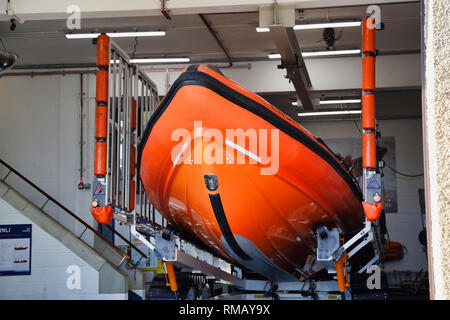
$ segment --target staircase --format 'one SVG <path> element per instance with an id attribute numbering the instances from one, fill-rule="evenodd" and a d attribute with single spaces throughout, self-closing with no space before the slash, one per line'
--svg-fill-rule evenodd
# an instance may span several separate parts
<path id="1" fill-rule="evenodd" d="M 137 290 L 144 290 L 144 280 L 143 273 L 133 265 L 129 256 L 117 247 L 91 226 L 79 217 L 57 201 L 1 159 L 0 164 L 4 166 L 9 171 L 6 175 L 0 182 L 0 198 L 1 198 L 77 255 L 93 268 L 99 272 L 99 293 L 103 294 L 122 293 L 128 293 L 128 289 Z M 11 173 L 15 175 L 28 185 L 40 193 L 46 199 L 44 204 L 40 206 L 28 199 L 8 184 L 6 180 Z M 45 207 L 48 202 L 52 202 L 64 212 L 73 218 L 74 221 L 81 226 L 82 232 L 78 235 L 71 231 L 65 226 L 53 218 L 45 211 Z M 145 258 L 147 256 L 134 246 L 126 239 L 110 227 L 110 230 L 130 245 Z M 93 241 L 88 241 L 87 232 L 93 236 Z M 90 242 L 96 245 L 88 244 Z"/>

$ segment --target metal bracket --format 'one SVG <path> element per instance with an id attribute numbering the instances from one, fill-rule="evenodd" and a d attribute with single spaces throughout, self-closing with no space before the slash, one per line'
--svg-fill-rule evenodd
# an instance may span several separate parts
<path id="1" fill-rule="evenodd" d="M 358 241 L 367 235 L 362 241 L 347 254 L 347 259 L 355 254 L 365 246 L 373 241 L 374 237 L 374 233 L 372 229 L 372 223 L 366 220 L 364 228 L 340 247 L 339 238 L 340 231 L 336 228 L 329 230 L 325 227 L 321 227 L 316 230 L 316 234 L 318 242 L 317 253 L 317 261 L 327 269 L 329 273 L 335 273 L 336 271 L 335 262 L 338 261 L 347 250 Z M 375 257 L 365 266 L 358 272 L 362 272 L 375 262 L 379 260 L 379 255 L 377 251 Z"/>
<path id="2" fill-rule="evenodd" d="M 278 69 L 287 69 L 288 71 L 289 72 L 289 69 L 300 68 L 298 61 L 298 57 L 295 53 L 296 62 L 294 63 L 282 63 L 278 65 L 277 66 Z M 291 69 L 291 73 L 293 72 Z M 288 76 L 289 74 L 288 72 Z"/>
<path id="3" fill-rule="evenodd" d="M 279 24 L 271 24 L 269 27 L 272 38 L 276 45 L 279 53 L 281 56 L 282 64 L 277 67 L 279 68 L 286 69 L 287 77 L 293 84 L 298 97 L 302 102 L 304 109 L 311 110 L 314 108 L 308 90 L 312 86 L 311 81 L 306 68 L 298 41 L 292 26 L 287 28 Z"/>
<path id="4" fill-rule="evenodd" d="M 375 263 L 379 260 L 379 256 L 377 255 L 375 255 L 375 257 L 369 261 L 366 265 L 359 270 L 358 273 L 361 274 L 369 267 Z"/>
<path id="5" fill-rule="evenodd" d="M 156 233 L 155 238 L 155 250 L 157 254 L 161 256 L 161 260 L 168 261 L 176 261 L 177 259 L 177 249 L 175 243 L 175 238 L 173 237 L 168 238 L 170 239 L 166 239 L 163 233 Z"/>
<path id="6" fill-rule="evenodd" d="M 131 225 L 130 232 L 130 233 L 152 250 L 155 250 L 155 245 L 154 245 L 147 240 L 141 233 L 136 230 L 136 226 L 135 222 Z"/>
<path id="7" fill-rule="evenodd" d="M 354 248 L 347 254 L 347 258 L 349 258 L 359 251 L 359 250 L 372 241 L 374 237 L 373 236 L 373 232 L 369 232 L 367 237 L 364 239 Z"/>
<path id="8" fill-rule="evenodd" d="M 327 269 L 329 273 L 335 273 L 336 271 L 335 261 L 333 255 L 339 248 L 339 231 L 335 228 L 331 230 L 323 226 L 316 230 L 316 234 L 318 243 L 317 248 L 317 261 Z"/>
<path id="9" fill-rule="evenodd" d="M 367 234 L 371 232 L 371 222 L 367 220 L 366 219 L 364 229 L 363 229 L 354 236 L 349 240 L 333 254 L 336 260 L 339 260 L 342 255 L 346 250 L 363 237 Z M 355 251 L 353 254 L 356 253 Z"/>

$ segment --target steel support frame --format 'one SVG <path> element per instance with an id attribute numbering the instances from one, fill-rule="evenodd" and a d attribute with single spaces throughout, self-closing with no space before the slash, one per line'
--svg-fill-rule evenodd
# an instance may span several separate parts
<path id="1" fill-rule="evenodd" d="M 132 64 L 129 55 L 117 45 L 114 41 L 110 39 L 110 58 L 111 64 L 109 69 L 108 104 L 107 149 L 107 173 L 105 181 L 106 185 L 106 204 L 114 207 L 114 217 L 130 225 L 130 233 L 137 238 L 153 251 L 156 246 L 139 232 L 136 227 L 138 217 L 144 220 L 149 220 L 151 207 L 145 194 L 144 188 L 137 174 L 131 175 L 131 164 L 137 162 L 137 148 L 146 125 L 159 100 L 157 88 L 154 82 L 137 66 Z M 136 127 L 134 130 L 132 125 L 133 113 L 133 100 L 136 101 Z M 130 185 L 132 179 L 135 184 L 134 197 L 130 197 Z M 131 159 L 131 148 L 136 150 L 134 159 Z M 129 202 L 134 198 L 134 203 Z"/>
<path id="2" fill-rule="evenodd" d="M 259 27 L 268 27 L 273 40 L 281 57 L 282 64 L 277 66 L 280 69 L 286 69 L 287 74 L 286 77 L 294 85 L 297 95 L 305 110 L 313 110 L 313 104 L 308 92 L 312 85 L 301 51 L 293 26 L 295 25 L 295 5 L 289 4 L 280 5 L 275 1 L 274 5 L 265 6 L 261 6 L 259 10 Z"/>
<path id="3" fill-rule="evenodd" d="M 307 90 L 312 87 L 311 82 L 296 36 L 295 32 L 292 27 L 285 27 L 282 25 L 270 25 L 269 27 L 272 38 L 276 45 L 281 58 L 282 64 L 277 67 L 281 69 L 286 69 L 287 74 L 286 76 L 293 84 L 299 99 L 301 101 L 302 105 L 305 110 L 313 110 L 314 108 L 311 98 Z"/>
<path id="4" fill-rule="evenodd" d="M 222 265 L 222 268 L 216 264 L 201 258 L 202 249 L 197 248 L 193 245 L 184 241 L 176 235 L 172 235 L 170 239 L 164 239 L 161 237 L 155 237 L 155 242 L 161 241 L 174 242 L 175 246 L 162 245 L 155 243 L 154 248 L 160 257 L 166 257 L 171 256 L 176 258 L 166 260 L 180 267 L 189 269 L 193 272 L 199 272 L 220 281 L 221 283 L 235 286 L 244 291 L 256 291 L 262 293 L 271 291 L 276 284 L 277 288 L 275 292 L 288 298 L 293 298 L 297 299 L 301 296 L 301 292 L 315 291 L 320 299 L 325 298 L 329 295 L 335 295 L 337 300 L 341 296 L 335 293 L 338 291 L 338 286 L 336 281 L 303 281 L 275 282 L 268 280 L 251 280 L 242 278 L 237 274 L 242 274 L 237 267 L 221 259 L 216 257 Z M 176 252 L 170 252 L 164 250 L 168 248 L 172 248 Z M 308 301 L 312 298 L 302 297 Z M 192 248 L 185 250 L 188 245 Z M 163 247 L 164 251 L 157 251 Z"/>
<path id="5" fill-rule="evenodd" d="M 106 189 L 106 203 L 114 207 L 115 217 L 130 224 L 130 233 L 152 250 L 157 251 L 156 239 L 146 237 L 137 230 L 138 219 L 143 220 L 153 229 L 154 234 L 159 233 L 164 224 L 158 225 L 154 218 L 154 209 L 148 201 L 143 186 L 138 178 L 138 174 L 134 177 L 136 185 L 133 210 L 130 206 L 130 161 L 137 161 L 137 151 L 135 159 L 130 159 L 131 147 L 137 147 L 143 133 L 145 126 L 159 101 L 156 86 L 147 75 L 136 66 L 131 64 L 130 58 L 114 41 L 110 41 L 110 50 L 112 65 L 109 69 L 109 87 L 108 91 L 107 162 Z M 173 262 L 177 265 L 195 270 L 246 290 L 259 290 L 264 291 L 268 281 L 250 280 L 245 280 L 234 275 L 232 271 L 232 265 L 224 261 L 227 266 L 226 270 L 198 258 L 198 254 L 193 254 L 183 251 L 182 246 L 183 240 L 177 237 Z M 306 88 L 310 81 L 305 68 L 303 74 L 300 70 L 304 64 L 298 44 L 292 29 L 277 25 L 270 27 L 274 34 L 280 36 L 280 44 L 285 46 L 283 63 L 296 62 L 286 67 L 289 75 L 293 75 L 294 86 L 298 85 L 304 98 L 302 102 L 307 109 L 309 96 Z M 367 234 L 371 235 L 371 223 L 367 221 L 364 229 L 333 253 L 333 259 L 339 258 L 350 246 Z M 280 292 L 300 289 L 309 290 L 310 283 L 297 281 L 290 283 L 277 283 Z M 315 283 L 316 291 L 336 291 L 336 281 L 330 283 L 320 282 Z M 137 116 L 136 131 L 132 130 L 131 120 L 132 116 L 132 99 L 136 100 Z M 353 254 L 372 240 L 374 236 L 370 236 L 348 254 Z M 167 256 L 162 252 L 158 252 L 161 257 Z M 202 249 L 195 248 L 199 253 Z"/>
<path id="6" fill-rule="evenodd" d="M 376 225 L 370 221 L 366 220 L 364 221 L 365 227 L 341 246 L 338 245 L 338 242 L 332 245 L 335 247 L 339 247 L 335 251 L 331 252 L 327 257 L 319 258 L 319 251 L 322 250 L 322 251 L 327 249 L 320 248 L 321 243 L 322 242 L 318 241 L 318 259 L 317 261 L 323 265 L 330 273 L 334 273 L 335 271 L 331 263 L 329 262 L 336 262 L 341 258 L 343 254 L 359 241 L 359 243 L 347 253 L 347 260 L 354 255 L 367 245 L 371 243 L 374 247 L 375 255 L 367 264 L 358 271 L 358 273 L 362 273 L 369 267 L 380 260 L 381 254 L 381 249 L 378 242 L 378 237 L 376 236 L 377 230 L 375 229 Z M 327 230 L 327 238 L 331 231 Z"/>
<path id="7" fill-rule="evenodd" d="M 188 269 L 195 273 L 201 273 L 210 278 L 212 277 L 221 283 L 231 285 L 240 288 L 244 293 L 239 295 L 245 297 L 249 296 L 246 292 L 258 292 L 262 294 L 273 291 L 282 299 L 297 299 L 310 300 L 314 297 L 303 296 L 304 293 L 313 292 L 317 299 L 327 299 L 331 295 L 335 299 L 342 299 L 341 295 L 337 293 L 338 289 L 337 282 L 333 280 L 327 281 L 299 281 L 275 282 L 268 280 L 254 280 L 244 279 L 238 275 L 243 273 L 237 267 L 223 260 L 218 262 L 223 262 L 222 268 L 216 264 L 206 261 L 200 258 L 202 250 L 186 242 L 174 234 L 170 239 L 164 239 L 161 237 L 155 237 L 156 242 L 161 241 L 172 242 L 176 243 L 174 247 L 155 244 L 156 250 L 159 256 L 171 256 L 176 258 L 171 260 L 167 260 L 182 268 Z M 170 248 L 176 251 L 171 253 L 165 252 L 158 252 L 159 248 Z M 194 251 L 185 249 L 187 245 L 192 246 Z M 239 299 L 239 296 L 233 296 L 234 299 Z M 221 260 L 219 257 L 215 259 Z M 274 291 L 275 285 L 277 289 Z"/>
<path id="8" fill-rule="evenodd" d="M 107 144 L 108 148 L 106 186 L 106 202 L 114 207 L 116 214 L 122 215 L 121 220 L 126 221 L 126 214 L 135 214 L 134 208 L 141 205 L 141 194 L 135 194 L 135 203 L 130 203 L 130 181 L 133 180 L 138 185 L 137 175 L 131 176 L 131 164 L 137 162 L 137 152 L 135 152 L 135 158 L 131 160 L 131 148 L 137 148 L 146 124 L 159 101 L 156 85 L 138 66 L 131 64 L 130 58 L 114 41 L 110 40 L 110 51 L 111 65 L 109 73 L 109 87 L 108 133 Z M 132 121 L 133 115 L 133 100 L 136 101 L 136 126 L 136 130 L 133 129 Z M 143 188 L 140 184 L 134 189 L 143 192 Z"/>

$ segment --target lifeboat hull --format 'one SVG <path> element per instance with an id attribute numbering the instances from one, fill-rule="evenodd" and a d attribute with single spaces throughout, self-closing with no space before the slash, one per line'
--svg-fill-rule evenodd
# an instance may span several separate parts
<path id="1" fill-rule="evenodd" d="M 138 165 L 141 179 L 150 202 L 170 223 L 192 234 L 217 253 L 273 280 L 282 281 L 309 277 L 321 268 L 315 261 L 317 242 L 314 231 L 318 226 L 339 227 L 345 234 L 361 228 L 364 218 L 361 202 L 361 194 L 356 182 L 335 156 L 319 141 L 297 123 L 277 110 L 262 98 L 206 66 L 191 66 L 185 70 L 173 85 L 152 116 L 146 128 L 139 150 Z"/>

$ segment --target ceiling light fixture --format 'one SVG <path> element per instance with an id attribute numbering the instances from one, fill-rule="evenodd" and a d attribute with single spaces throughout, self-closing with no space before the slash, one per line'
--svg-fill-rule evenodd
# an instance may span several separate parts
<path id="1" fill-rule="evenodd" d="M 302 30 L 315 29 L 332 28 L 353 27 L 357 27 L 361 26 L 361 21 L 352 21 L 350 22 L 340 22 L 322 23 L 300 24 L 293 27 L 294 30 Z M 270 30 L 269 28 L 265 27 L 257 27 L 256 30 L 258 32 L 269 32 Z"/>
<path id="2" fill-rule="evenodd" d="M 340 100 L 321 100 L 320 103 L 321 105 L 330 104 L 357 104 L 361 103 L 361 99 L 344 99 Z"/>
<path id="3" fill-rule="evenodd" d="M 186 57 L 173 57 L 171 58 L 143 58 L 131 59 L 131 63 L 141 64 L 150 63 L 177 63 L 189 62 L 190 60 L 190 58 Z"/>
<path id="4" fill-rule="evenodd" d="M 113 38 L 134 37 L 158 36 L 164 36 L 166 35 L 165 31 L 141 31 L 137 32 L 116 32 L 106 33 L 109 37 Z M 65 35 L 67 39 L 89 39 L 96 38 L 102 33 L 67 33 Z"/>
<path id="5" fill-rule="evenodd" d="M 345 55 L 353 55 L 360 54 L 360 49 L 352 49 L 350 50 L 344 50 L 324 51 L 306 52 L 302 52 L 302 56 L 305 57 L 324 57 L 328 56 Z M 281 55 L 279 54 L 269 54 L 268 57 L 270 59 L 281 59 Z"/>
<path id="6" fill-rule="evenodd" d="M 360 49 L 353 49 L 351 50 L 343 50 L 325 51 L 307 52 L 303 52 L 302 55 L 304 57 L 308 57 L 325 56 L 344 55 L 353 55 L 360 54 Z"/>
<path id="7" fill-rule="evenodd" d="M 327 23 L 307 24 L 302 24 L 293 26 L 294 30 L 298 30 L 317 29 L 331 28 L 350 27 L 357 27 L 361 26 L 361 21 L 355 21 L 351 22 L 335 22 Z"/>
<path id="8" fill-rule="evenodd" d="M 350 110 L 348 111 L 330 111 L 318 112 L 314 112 L 298 113 L 298 116 L 302 117 L 315 116 L 337 115 L 342 115 L 357 114 L 361 114 L 361 110 Z"/>
<path id="9" fill-rule="evenodd" d="M 281 59 L 281 55 L 279 54 L 269 54 L 268 57 L 270 59 Z"/>
<path id="10" fill-rule="evenodd" d="M 149 63 L 147 64 L 158 63 L 180 63 L 187 62 L 191 61 L 189 57 L 172 57 L 170 58 L 140 58 L 130 59 L 130 63 L 140 64 L 144 64 Z M 116 59 L 116 64 L 118 64 L 120 60 Z M 114 63 L 112 59 L 111 61 L 109 62 Z"/>

